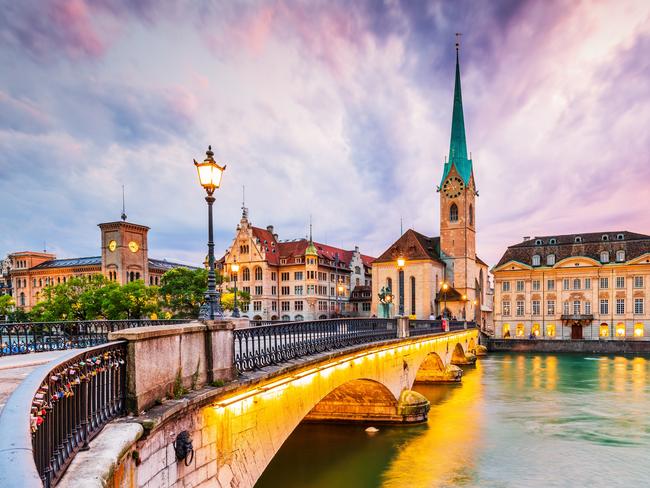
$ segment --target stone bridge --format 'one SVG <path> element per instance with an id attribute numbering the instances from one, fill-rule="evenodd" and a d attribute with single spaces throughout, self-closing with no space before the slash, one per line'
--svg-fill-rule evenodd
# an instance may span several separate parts
<path id="1" fill-rule="evenodd" d="M 425 329 L 413 329 L 406 317 L 395 320 L 319 321 L 295 326 L 237 330 L 229 322 L 199 323 L 131 329 L 111 334 L 111 348 L 122 347 L 125 355 L 126 403 L 131 416 L 109 422 L 91 442 L 89 451 L 74 446 L 78 430 L 53 452 L 56 457 L 71 452 L 65 475 L 52 477 L 52 484 L 67 487 L 197 487 L 252 487 L 290 434 L 303 421 L 332 422 L 359 422 L 371 427 L 383 423 L 414 423 L 426 421 L 430 403 L 411 388 L 415 382 L 461 381 L 462 370 L 454 365 L 473 363 L 478 345 L 478 330 L 459 323 L 453 332 L 440 332 L 439 324 L 424 324 Z M 34 441 L 23 438 L 21 426 L 16 439 L 0 443 L 0 451 L 6 452 L 5 466 L 23 466 L 24 476 L 0 468 L 0 485 L 10 480 L 13 486 L 39 486 L 42 473 L 34 467 L 45 451 L 36 454 Z M 11 413 L 0 420 L 2 428 L 22 422 L 23 407 L 18 398 L 7 408 Z M 97 387 L 114 393 L 118 376 L 113 372 L 112 380 L 100 379 L 107 368 L 97 365 Z M 192 439 L 192 451 L 184 457 L 178 450 L 177 437 L 184 432 Z M 17 397 L 26 396 L 42 380 L 34 377 Z M 73 398 L 58 401 L 69 401 L 75 414 L 80 404 Z M 258 367 L 269 358 L 275 358 L 269 366 Z M 101 401 L 101 392 L 93 402 Z"/>
<path id="2" fill-rule="evenodd" d="M 138 423 L 144 426 L 146 435 L 132 444 L 127 453 L 122 455 L 113 476 L 114 486 L 177 486 L 252 487 L 290 434 L 303 420 L 345 422 L 362 422 L 370 426 L 386 422 L 397 423 L 421 422 L 426 420 L 429 407 L 428 400 L 410 389 L 416 381 L 460 381 L 455 364 L 466 364 L 477 344 L 479 333 L 475 330 L 464 330 L 433 336 L 408 337 L 353 347 L 300 359 L 287 364 L 244 375 L 226 391 L 199 392 L 178 403 L 171 401 L 150 410 Z M 180 431 L 188 431 L 193 441 L 194 456 L 189 465 L 176 459 L 172 443 Z M 70 487 L 80 480 L 66 477 Z"/>

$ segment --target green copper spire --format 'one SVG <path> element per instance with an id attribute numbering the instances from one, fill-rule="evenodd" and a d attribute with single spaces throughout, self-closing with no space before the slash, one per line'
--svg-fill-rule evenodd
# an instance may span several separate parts
<path id="1" fill-rule="evenodd" d="M 451 136 L 450 144 L 449 157 L 445 164 L 441 184 L 443 184 L 453 165 L 466 185 L 468 184 L 472 173 L 472 161 L 468 159 L 462 100 L 459 60 L 459 41 L 456 44 L 456 66 L 453 108 Z"/>
<path id="2" fill-rule="evenodd" d="M 311 255 L 314 256 L 318 256 L 318 251 L 315 245 L 314 244 L 312 237 L 312 230 L 311 215 L 310 217 L 310 224 L 309 241 L 308 245 L 305 251 L 305 255 L 307 256 Z"/>

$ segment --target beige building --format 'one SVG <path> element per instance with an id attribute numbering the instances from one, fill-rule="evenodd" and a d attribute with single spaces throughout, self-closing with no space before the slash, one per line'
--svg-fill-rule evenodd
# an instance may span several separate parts
<path id="1" fill-rule="evenodd" d="M 279 240 L 272 225 L 265 228 L 254 227 L 248 220 L 247 210 L 245 208 L 234 239 L 221 261 L 222 271 L 226 281 L 222 284 L 222 290 L 234 288 L 236 277 L 238 290 L 243 290 L 251 294 L 250 304 L 240 309 L 241 316 L 257 320 L 308 320 L 323 319 L 338 316 L 370 316 L 370 297 L 361 292 L 361 288 L 370 286 L 372 257 L 361 254 L 358 247 L 353 250 L 346 250 L 316 242 L 311 239 Z M 231 271 L 233 262 L 239 265 L 238 274 Z M 351 294 L 356 297 L 351 301 Z"/>
<path id="2" fill-rule="evenodd" d="M 459 61 L 457 52 L 452 124 L 449 158 L 444 165 L 439 190 L 440 214 L 440 237 L 429 237 L 409 229 L 373 263 L 372 311 L 379 316 L 403 314 L 413 316 L 418 319 L 426 319 L 432 316 L 445 316 L 458 319 L 476 320 L 483 327 L 489 327 L 491 318 L 488 272 L 488 266 L 476 255 L 476 223 L 475 212 L 477 192 L 472 162 L 467 153 L 461 90 Z M 387 307 L 379 303 L 379 294 L 382 289 L 389 290 L 393 298 L 392 303 Z M 405 265 L 397 267 L 403 259 Z"/>
<path id="3" fill-rule="evenodd" d="M 181 264 L 150 258 L 148 254 L 148 227 L 124 221 L 99 224 L 101 232 L 101 256 L 61 259 L 50 253 L 29 251 L 15 252 L 9 255 L 11 281 L 16 307 L 28 311 L 38 302 L 43 288 L 63 283 L 73 277 L 87 277 L 97 274 L 102 274 L 111 280 L 123 284 L 140 279 L 150 285 L 160 285 L 160 279 L 165 272 L 176 267 L 188 267 Z"/>
<path id="4" fill-rule="evenodd" d="M 650 292 L 650 236 L 625 231 L 535 237 L 509 247 L 493 271 L 495 282 L 495 336 L 501 338 L 535 338 L 553 339 L 642 338 L 650 336 L 650 312 L 646 306 L 646 299 Z"/>

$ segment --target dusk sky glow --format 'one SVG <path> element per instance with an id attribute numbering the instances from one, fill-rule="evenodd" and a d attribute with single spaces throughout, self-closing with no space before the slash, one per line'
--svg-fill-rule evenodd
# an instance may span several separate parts
<path id="1" fill-rule="evenodd" d="M 311 213 L 316 240 L 377 256 L 399 237 L 400 223 L 428 235 L 438 235 L 438 186 L 449 146 L 454 76 L 454 32 L 462 32 L 461 63 L 466 130 L 480 196 L 477 203 L 477 254 L 492 267 L 507 247 L 527 236 L 626 230 L 650 235 L 650 3 L 646 1 L 384 1 L 163 2 L 151 0 L 0 0 L 0 258 L 13 251 L 48 249 L 60 258 L 100 255 L 98 222 L 120 219 L 122 183 L 126 186 L 128 220 L 150 226 L 149 256 L 196 264 L 206 255 L 206 206 L 191 159 L 203 159 L 210 143 L 218 161 L 228 164 L 215 205 L 217 252 L 220 256 L 230 243 L 241 215 L 242 185 L 246 184 L 246 204 L 254 226 L 273 224 L 281 239 L 306 236 Z"/>

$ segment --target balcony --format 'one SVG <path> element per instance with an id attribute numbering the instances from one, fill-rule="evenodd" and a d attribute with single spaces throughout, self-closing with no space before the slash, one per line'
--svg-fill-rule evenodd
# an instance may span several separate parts
<path id="1" fill-rule="evenodd" d="M 574 322 L 576 321 L 581 322 L 592 322 L 594 317 L 593 314 L 570 314 L 566 315 L 564 314 L 562 315 L 561 316 L 561 321 Z"/>

